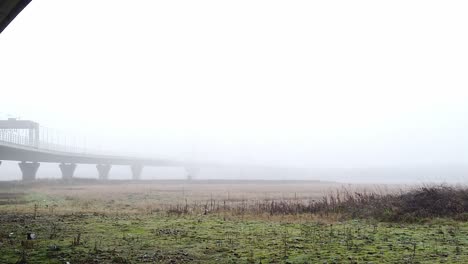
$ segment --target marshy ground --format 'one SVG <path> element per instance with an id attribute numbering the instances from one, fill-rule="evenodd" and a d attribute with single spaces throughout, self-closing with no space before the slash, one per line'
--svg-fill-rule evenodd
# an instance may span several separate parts
<path id="1" fill-rule="evenodd" d="M 58 181 L 46 181 L 28 185 L 17 183 L 0 183 L 0 263 L 227 263 L 468 263 L 468 223 L 465 218 L 463 191 L 460 205 L 452 206 L 458 212 L 456 217 L 432 217 L 413 213 L 417 208 L 411 211 L 411 217 L 403 210 L 386 211 L 397 204 L 393 199 L 372 198 L 398 194 L 409 187 L 396 186 L 344 185 L 321 182 L 259 182 L 213 181 L 188 182 L 180 181 L 117 182 L 101 183 L 94 181 L 79 181 L 72 184 Z M 381 212 L 375 209 L 377 201 L 387 208 Z M 403 212 L 405 217 L 394 217 Z M 373 206 L 372 210 L 361 210 Z"/>

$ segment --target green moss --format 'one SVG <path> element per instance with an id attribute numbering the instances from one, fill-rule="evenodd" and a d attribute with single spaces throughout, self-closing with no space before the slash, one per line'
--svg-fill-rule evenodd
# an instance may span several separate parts
<path id="1" fill-rule="evenodd" d="M 162 215 L 120 217 L 106 217 L 91 215 L 72 215 L 68 216 L 40 216 L 35 219 L 12 216 L 12 221 L 2 221 L 1 229 L 14 234 L 11 238 L 3 236 L 2 241 L 0 259 L 0 263 L 15 263 L 20 257 L 24 247 L 20 242 L 25 240 L 27 232 L 35 232 L 38 237 L 30 248 L 25 250 L 28 260 L 32 263 L 62 263 L 67 260 L 73 263 L 85 263 L 91 261 L 102 263 L 137 263 L 146 261 L 186 263 L 282 263 L 380 263 L 384 262 L 403 263 L 468 263 L 468 224 L 450 221 L 440 222 L 434 225 L 424 224 L 400 224 L 370 223 L 363 221 L 354 221 L 328 225 L 313 223 L 276 223 L 261 221 L 224 221 L 214 216 L 194 217 L 170 217 Z M 79 235 L 80 242 L 73 244 Z"/>

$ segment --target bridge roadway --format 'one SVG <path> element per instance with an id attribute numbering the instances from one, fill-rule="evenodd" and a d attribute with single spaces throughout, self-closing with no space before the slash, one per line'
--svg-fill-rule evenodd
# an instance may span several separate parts
<path id="1" fill-rule="evenodd" d="M 71 179 L 78 164 L 95 164 L 98 171 L 99 179 L 104 180 L 108 179 L 109 173 L 112 165 L 126 165 L 130 166 L 132 174 L 132 179 L 137 180 L 140 178 L 144 166 L 179 167 L 185 168 L 188 174 L 188 178 L 193 177 L 197 170 L 194 165 L 182 162 L 160 159 L 150 159 L 121 156 L 103 155 L 88 154 L 42 149 L 32 146 L 23 145 L 0 141 L 0 165 L 2 160 L 13 161 L 19 161 L 19 166 L 22 172 L 22 179 L 25 181 L 33 181 L 36 177 L 36 173 L 39 168 L 41 162 L 50 163 L 58 163 L 61 170 L 63 179 Z"/>

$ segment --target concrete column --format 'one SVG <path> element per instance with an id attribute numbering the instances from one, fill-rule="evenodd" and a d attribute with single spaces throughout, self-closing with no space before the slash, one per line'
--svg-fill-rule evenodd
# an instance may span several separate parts
<path id="1" fill-rule="evenodd" d="M 195 178 L 198 173 L 199 173 L 200 169 L 195 167 L 185 167 L 185 168 L 187 175 L 187 180 L 191 180 Z"/>
<path id="2" fill-rule="evenodd" d="M 73 178 L 74 172 L 77 166 L 76 164 L 72 163 L 68 164 L 66 163 L 62 163 L 58 165 L 62 173 L 62 179 L 66 180 L 70 180 Z"/>
<path id="3" fill-rule="evenodd" d="M 98 171 L 100 181 L 101 180 L 107 180 L 108 178 L 111 167 L 111 165 L 107 164 L 97 164 L 96 167 Z"/>
<path id="4" fill-rule="evenodd" d="M 143 168 L 143 166 L 139 164 L 135 164 L 131 166 L 132 178 L 134 180 L 139 180 L 141 177 L 142 172 Z"/>
<path id="5" fill-rule="evenodd" d="M 40 165 L 40 163 L 36 162 L 23 162 L 25 161 L 18 163 L 19 166 L 22 172 L 22 180 L 25 181 L 34 181 L 36 178 L 36 174 Z"/>

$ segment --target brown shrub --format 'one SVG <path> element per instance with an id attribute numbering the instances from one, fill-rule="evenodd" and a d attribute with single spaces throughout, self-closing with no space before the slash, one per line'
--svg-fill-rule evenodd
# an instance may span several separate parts
<path id="1" fill-rule="evenodd" d="M 339 215 L 349 218 L 371 218 L 386 221 L 421 221 L 425 219 L 439 217 L 460 220 L 466 219 L 468 215 L 468 189 L 461 187 L 437 186 L 425 186 L 394 194 L 384 194 L 361 192 L 352 192 L 345 189 L 317 200 L 284 199 L 276 200 L 267 200 L 215 201 L 211 200 L 205 203 L 196 203 L 173 206 L 169 208 L 168 213 L 180 215 L 190 213 L 205 214 L 227 212 L 236 215 L 252 214 L 257 215 L 269 214 L 270 216 L 283 215 L 315 214 L 320 216 Z"/>

